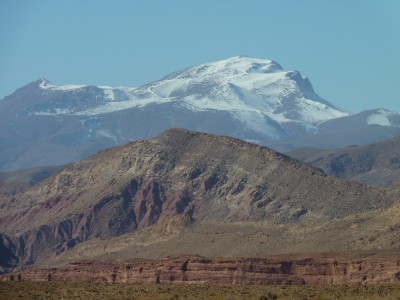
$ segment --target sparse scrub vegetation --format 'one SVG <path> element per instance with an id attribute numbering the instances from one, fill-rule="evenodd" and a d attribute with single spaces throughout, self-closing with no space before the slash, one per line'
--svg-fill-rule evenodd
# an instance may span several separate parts
<path id="1" fill-rule="evenodd" d="M 372 299 L 382 299 L 395 300 L 400 299 L 400 285 L 332 285 L 310 286 L 289 286 L 223 285 L 197 284 L 128 284 L 122 283 L 106 284 L 86 282 L 47 282 L 9 281 L 0 283 L 0 299 L 4 300 L 13 299 L 124 299 L 157 299 L 161 300 L 184 299 L 222 299 L 237 300 L 242 299 L 267 300 L 280 299 Z"/>

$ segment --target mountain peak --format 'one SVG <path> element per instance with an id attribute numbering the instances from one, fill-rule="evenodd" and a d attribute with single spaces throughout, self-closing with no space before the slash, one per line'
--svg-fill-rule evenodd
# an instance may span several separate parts
<path id="1" fill-rule="evenodd" d="M 81 88 L 86 87 L 86 85 L 58 85 L 54 84 L 48 80 L 44 78 L 42 78 L 33 83 L 39 86 L 40 89 L 44 90 L 63 91 L 80 89 Z"/>
<path id="2" fill-rule="evenodd" d="M 279 64 L 274 61 L 265 59 L 261 59 L 247 56 L 235 56 L 230 58 L 218 61 L 216 61 L 206 64 L 198 66 L 201 67 L 208 66 L 212 66 L 219 72 L 234 71 L 236 75 L 240 72 L 247 73 L 273 73 L 279 71 L 283 71 L 283 68 Z"/>
<path id="3" fill-rule="evenodd" d="M 35 85 L 36 83 L 40 88 L 44 89 L 48 86 L 53 84 L 48 80 L 45 78 L 40 78 L 39 80 L 35 81 Z"/>

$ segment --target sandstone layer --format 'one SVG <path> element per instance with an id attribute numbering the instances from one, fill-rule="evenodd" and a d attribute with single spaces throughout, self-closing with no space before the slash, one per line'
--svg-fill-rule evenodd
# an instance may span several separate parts
<path id="1" fill-rule="evenodd" d="M 152 282 L 161 283 L 171 282 L 178 283 L 246 284 L 257 284 L 261 285 L 270 284 L 356 284 L 400 283 L 400 260 L 385 260 L 357 259 L 353 260 L 326 258 L 304 258 L 296 259 L 262 258 L 214 258 L 192 257 L 168 257 L 158 261 L 151 261 L 139 260 L 114 262 L 110 261 L 86 262 L 71 263 L 60 268 L 42 269 L 34 269 L 23 273 L 2 275 L 1 280 L 54 281 L 85 281 L 111 283 L 117 282 L 130 283 L 148 283 Z"/>

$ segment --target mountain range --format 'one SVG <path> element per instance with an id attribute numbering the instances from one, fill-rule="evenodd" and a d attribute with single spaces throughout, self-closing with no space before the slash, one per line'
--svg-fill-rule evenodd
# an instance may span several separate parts
<path id="1" fill-rule="evenodd" d="M 281 152 L 291 151 L 305 147 L 330 148 L 343 147 L 352 144 L 367 144 L 400 135 L 400 114 L 382 109 L 369 110 L 354 114 L 325 100 L 315 93 L 310 81 L 297 71 L 285 71 L 277 62 L 247 57 L 234 57 L 228 59 L 200 65 L 175 72 L 159 80 L 137 88 L 75 85 L 54 85 L 44 78 L 26 85 L 0 101 L 0 170 L 13 170 L 41 166 L 67 164 L 81 159 L 108 147 L 125 144 L 130 141 L 151 138 L 170 128 L 175 127 L 226 135 L 270 147 Z"/>

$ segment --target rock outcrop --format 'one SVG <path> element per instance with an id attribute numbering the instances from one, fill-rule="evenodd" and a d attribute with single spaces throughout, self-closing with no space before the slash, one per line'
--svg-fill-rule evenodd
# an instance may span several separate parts
<path id="1" fill-rule="evenodd" d="M 60 268 L 44 269 L 35 269 L 24 273 L 3 275 L 0 280 L 10 280 L 10 278 L 32 281 L 84 281 L 113 283 L 118 282 L 147 283 L 154 282 L 234 284 L 353 284 L 400 283 L 400 260 L 393 260 L 385 261 L 365 259 L 352 260 L 338 259 L 314 259 L 310 258 L 296 259 L 262 258 L 214 258 L 192 257 L 168 257 L 160 261 L 143 261 L 137 260 L 133 261 L 107 262 L 82 262 L 72 263 Z"/>

